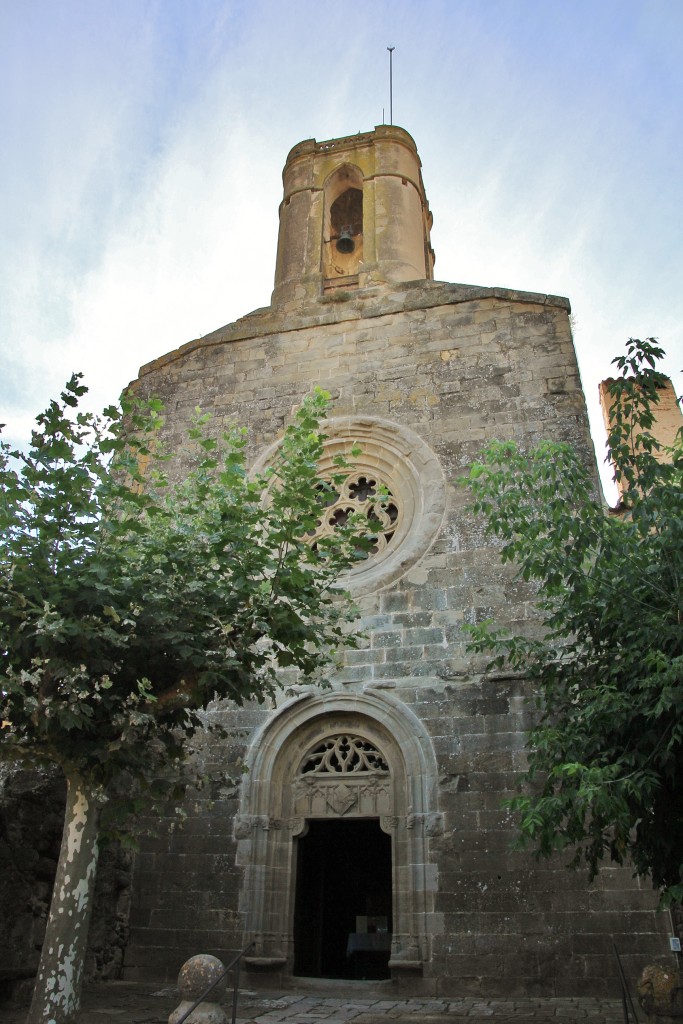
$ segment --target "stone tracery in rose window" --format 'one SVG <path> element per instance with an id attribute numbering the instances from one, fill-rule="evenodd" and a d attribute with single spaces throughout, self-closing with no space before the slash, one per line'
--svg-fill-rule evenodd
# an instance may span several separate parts
<path id="1" fill-rule="evenodd" d="M 349 734 L 341 734 L 327 738 L 321 742 L 303 759 L 299 774 L 342 774 L 346 775 L 369 774 L 387 774 L 390 770 L 381 752 L 368 740 Z"/>
<path id="2" fill-rule="evenodd" d="M 338 527 L 345 525 L 351 515 L 357 513 L 365 516 L 369 522 L 372 544 L 365 557 L 370 557 L 384 550 L 391 541 L 400 523 L 401 511 L 399 502 L 376 476 L 366 472 L 350 474 L 340 486 L 327 482 L 322 485 L 320 489 L 325 508 L 314 536 L 315 539 L 328 536 Z"/>

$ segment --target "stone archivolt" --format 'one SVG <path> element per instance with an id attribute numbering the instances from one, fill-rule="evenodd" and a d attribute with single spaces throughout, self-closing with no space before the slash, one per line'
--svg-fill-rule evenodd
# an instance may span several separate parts
<path id="1" fill-rule="evenodd" d="M 425 885 L 424 865 L 429 862 L 429 837 L 438 833 L 442 818 L 436 807 L 436 766 L 432 743 L 421 721 L 388 695 L 330 695 L 306 696 L 286 705 L 253 740 L 241 796 L 242 813 L 236 818 L 234 835 L 239 844 L 238 863 L 244 867 L 244 904 L 247 908 L 246 936 L 256 941 L 260 963 L 276 965 L 292 960 L 292 920 L 294 836 L 306 834 L 310 819 L 341 818 L 376 818 L 382 830 L 392 835 L 393 921 L 391 964 L 394 969 L 418 969 L 428 955 L 435 922 L 432 888 Z"/>

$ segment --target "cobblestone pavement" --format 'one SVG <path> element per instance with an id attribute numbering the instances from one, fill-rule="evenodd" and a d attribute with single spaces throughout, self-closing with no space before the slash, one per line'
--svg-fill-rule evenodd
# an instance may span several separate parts
<path id="1" fill-rule="evenodd" d="M 355 1024 L 455 1024 L 465 1021 L 469 1024 L 576 1024 L 624 1024 L 620 1000 L 569 998 L 518 998 L 514 999 L 446 998 L 393 999 L 367 996 L 352 992 L 345 996 L 336 991 L 334 996 L 322 993 L 241 991 L 239 998 L 237 1024 L 346 1024 L 352 1020 Z M 175 987 L 127 982 L 109 982 L 87 988 L 77 1024 L 165 1024 L 178 1002 Z M 5 1024 L 23 1024 L 27 1008 L 0 1006 L 0 1023 Z M 229 999 L 225 998 L 223 1005 L 230 1021 Z"/>

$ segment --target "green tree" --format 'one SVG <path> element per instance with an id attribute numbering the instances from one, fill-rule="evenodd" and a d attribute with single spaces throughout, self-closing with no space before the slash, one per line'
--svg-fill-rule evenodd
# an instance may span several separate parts
<path id="1" fill-rule="evenodd" d="M 182 482 L 171 483 L 158 437 L 162 410 L 157 402 L 110 407 L 99 417 L 77 409 L 85 388 L 75 374 L 60 397 L 39 418 L 27 453 L 0 446 L 0 758 L 61 766 L 67 781 L 67 810 L 59 866 L 29 1021 L 65 1023 L 77 1013 L 100 833 L 117 831 L 129 814 L 182 789 L 190 777 L 182 771 L 188 740 L 207 726 L 206 707 L 214 698 L 263 699 L 275 691 L 281 667 L 295 668 L 303 678 L 313 678 L 341 643 L 356 643 L 348 623 L 351 607 L 333 584 L 363 546 L 352 526 L 311 545 L 326 484 L 317 477 L 327 396 L 319 391 L 305 400 L 267 472 L 252 478 L 245 469 L 245 433 L 235 429 L 217 440 L 207 436 L 200 420 L 187 441 L 194 452 L 194 468 Z"/>
<path id="2" fill-rule="evenodd" d="M 623 495 L 618 510 L 607 513 L 596 493 L 593 475 L 569 445 L 545 442 L 525 455 L 511 442 L 493 442 L 471 469 L 468 482 L 474 496 L 473 511 L 485 517 L 489 534 L 498 540 L 503 562 L 512 562 L 536 590 L 536 601 L 545 621 L 543 635 L 510 636 L 488 622 L 471 629 L 473 648 L 494 654 L 493 665 L 510 667 L 531 679 L 536 705 L 535 722 L 528 736 L 529 766 L 520 795 L 510 803 L 520 814 L 521 844 L 533 846 L 541 857 L 571 849 L 571 866 L 586 865 L 593 878 L 604 859 L 631 863 L 638 875 L 648 876 L 666 901 L 683 897 L 683 531 L 683 439 L 680 432 L 672 449 L 664 450 L 651 432 L 664 379 L 656 367 L 663 353 L 654 340 L 629 339 L 626 355 L 613 360 L 620 375 L 609 385 L 613 404 L 607 448 Z"/>

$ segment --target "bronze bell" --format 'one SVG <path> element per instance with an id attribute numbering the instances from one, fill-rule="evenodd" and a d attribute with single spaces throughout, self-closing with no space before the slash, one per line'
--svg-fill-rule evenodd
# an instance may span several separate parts
<path id="1" fill-rule="evenodd" d="M 349 254 L 353 252 L 355 248 L 355 243 L 352 236 L 350 227 L 343 227 L 336 242 L 336 247 L 337 251 L 343 254 Z"/>

